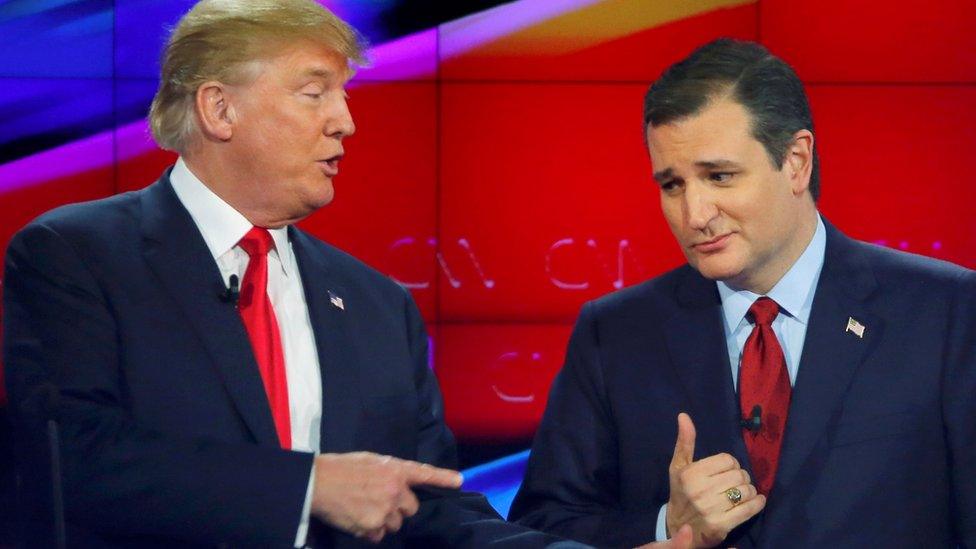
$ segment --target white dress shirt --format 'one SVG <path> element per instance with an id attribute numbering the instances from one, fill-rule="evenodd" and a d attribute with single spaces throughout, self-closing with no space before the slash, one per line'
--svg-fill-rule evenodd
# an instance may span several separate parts
<path id="1" fill-rule="evenodd" d="M 279 327 L 285 364 L 289 404 L 292 450 L 317 453 L 320 448 L 320 429 L 322 410 L 322 396 L 320 367 L 313 331 L 297 262 L 288 237 L 287 228 L 269 229 L 275 248 L 268 253 L 268 279 L 267 290 Z M 179 157 L 170 175 L 170 180 L 176 194 L 194 221 L 216 262 L 226 286 L 232 274 L 242 280 L 250 257 L 237 243 L 253 226 L 247 219 L 212 191 L 190 171 L 183 159 Z M 307 536 L 312 490 L 313 466 L 295 544 L 297 548 L 303 546 Z"/>

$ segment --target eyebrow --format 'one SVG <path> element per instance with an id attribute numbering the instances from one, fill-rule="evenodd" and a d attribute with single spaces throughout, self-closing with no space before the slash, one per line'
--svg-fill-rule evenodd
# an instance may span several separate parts
<path id="1" fill-rule="evenodd" d="M 662 181 L 666 179 L 670 179 L 673 175 L 673 171 L 670 167 L 666 169 L 661 171 L 654 172 L 652 176 L 654 180 L 658 181 Z"/>
<path id="2" fill-rule="evenodd" d="M 738 169 L 742 167 L 739 164 L 733 161 L 724 159 L 719 159 L 715 160 L 706 160 L 695 162 L 696 167 L 708 169 Z M 652 177 L 657 181 L 662 181 L 674 177 L 674 171 L 670 168 L 656 172 L 654 172 Z"/>
<path id="3" fill-rule="evenodd" d="M 740 168 L 740 165 L 734 161 L 722 159 L 706 161 L 699 161 L 695 163 L 696 166 L 711 169 L 736 168 Z"/>
<path id="4" fill-rule="evenodd" d="M 304 72 L 304 76 L 311 76 L 320 77 L 326 79 L 330 79 L 336 76 L 334 72 L 327 69 L 321 68 L 313 68 Z"/>

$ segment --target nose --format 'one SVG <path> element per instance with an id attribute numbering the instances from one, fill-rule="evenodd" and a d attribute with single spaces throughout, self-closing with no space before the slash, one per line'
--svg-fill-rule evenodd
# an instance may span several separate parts
<path id="1" fill-rule="evenodd" d="M 327 136 L 341 140 L 354 134 L 356 129 L 352 116 L 345 98 L 340 98 L 337 102 L 335 109 L 329 119 L 324 132 Z"/>
<path id="2" fill-rule="evenodd" d="M 686 217 L 689 227 L 694 230 L 701 231 L 706 230 L 710 223 L 718 214 L 718 208 L 711 193 L 705 186 L 694 183 L 687 183 L 684 195 L 684 205 L 686 212 Z"/>

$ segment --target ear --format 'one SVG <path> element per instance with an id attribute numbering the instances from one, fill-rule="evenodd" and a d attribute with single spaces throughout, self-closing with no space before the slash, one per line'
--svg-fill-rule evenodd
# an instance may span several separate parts
<path id="1" fill-rule="evenodd" d="M 223 83 L 216 81 L 209 81 L 202 84 L 197 88 L 194 105 L 196 117 L 200 130 L 206 140 L 229 141 L 232 135 L 235 116 L 233 106 L 231 105 L 228 87 Z"/>
<path id="2" fill-rule="evenodd" d="M 793 136 L 793 140 L 787 151 L 784 167 L 790 180 L 794 196 L 799 196 L 808 190 L 812 173 L 814 152 L 814 136 L 811 131 L 804 129 L 796 132 Z"/>

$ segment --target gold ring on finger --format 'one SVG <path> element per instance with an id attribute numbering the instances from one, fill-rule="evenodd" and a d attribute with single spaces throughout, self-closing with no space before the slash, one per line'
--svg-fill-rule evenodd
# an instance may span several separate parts
<path id="1" fill-rule="evenodd" d="M 740 503 L 742 499 L 742 492 L 738 488 L 734 487 L 729 489 L 724 492 L 728 500 L 734 507 Z"/>

